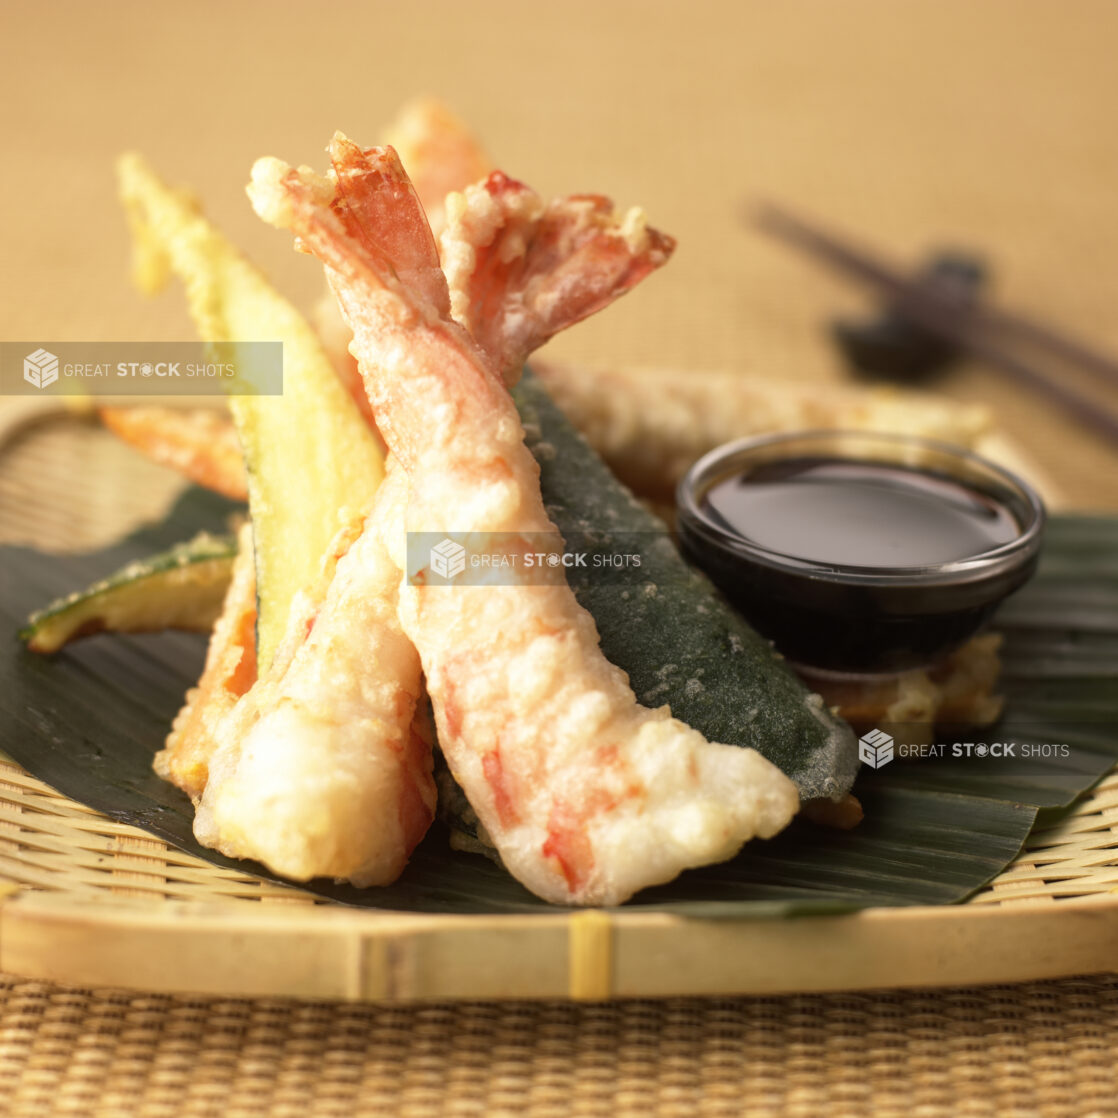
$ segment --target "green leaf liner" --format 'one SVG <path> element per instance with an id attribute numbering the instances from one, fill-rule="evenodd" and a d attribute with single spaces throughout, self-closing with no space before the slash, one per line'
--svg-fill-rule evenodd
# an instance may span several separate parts
<path id="1" fill-rule="evenodd" d="M 1118 518 L 1053 517 L 1039 574 L 1001 613 L 1008 712 L 999 728 L 960 739 L 952 729 L 938 739 L 1066 743 L 1069 757 L 1034 761 L 979 760 L 895 761 L 876 771 L 864 769 L 855 788 L 867 818 L 855 831 L 837 832 L 800 821 L 770 842 L 753 842 L 732 862 L 685 874 L 674 883 L 643 892 L 626 908 L 666 910 L 699 918 L 768 917 L 850 910 L 868 906 L 945 903 L 963 900 L 999 873 L 1018 853 L 1039 813 L 1065 808 L 1118 761 Z M 186 691 L 200 673 L 206 641 L 188 634 L 94 637 L 49 658 L 28 653 L 15 635 L 31 608 L 203 529 L 221 530 L 232 504 L 192 489 L 165 520 L 104 551 L 80 555 L 49 555 L 26 548 L 1 548 L 0 625 L 0 747 L 33 774 L 70 797 L 223 867 L 276 879 L 254 863 L 232 861 L 198 846 L 192 835 L 193 809 L 184 795 L 155 776 L 150 766 Z M 505 913 L 553 910 L 484 858 L 449 850 L 445 832 L 435 829 L 424 841 L 401 880 L 389 888 L 362 891 L 316 880 L 308 888 L 341 903 L 414 912 Z"/>

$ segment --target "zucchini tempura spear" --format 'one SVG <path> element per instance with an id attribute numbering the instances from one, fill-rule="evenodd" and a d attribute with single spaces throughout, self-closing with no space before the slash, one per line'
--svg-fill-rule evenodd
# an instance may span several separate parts
<path id="1" fill-rule="evenodd" d="M 120 191 L 133 231 L 135 280 L 142 291 L 154 295 L 174 272 L 183 282 L 191 315 L 202 341 L 221 343 L 279 340 L 283 343 L 284 380 L 282 396 L 230 395 L 229 402 L 246 463 L 250 510 L 253 521 L 259 616 L 257 621 L 258 655 L 262 670 L 270 663 L 296 593 L 312 582 L 333 538 L 350 512 L 366 512 L 383 475 L 383 460 L 377 442 L 338 378 L 314 331 L 305 320 L 204 216 L 190 197 L 167 187 L 138 155 L 123 155 L 118 164 Z"/>
<path id="2" fill-rule="evenodd" d="M 212 671 L 192 693 L 155 765 L 158 772 L 198 800 L 207 778 L 208 760 L 216 745 L 213 730 L 251 681 L 268 669 L 297 595 L 318 583 L 323 559 L 329 559 L 338 532 L 354 514 L 367 510 L 383 474 L 383 461 L 376 438 L 340 382 L 315 333 L 303 318 L 202 214 L 192 198 L 165 185 L 138 155 L 125 155 L 118 163 L 120 190 L 134 235 L 134 272 L 137 285 L 148 294 L 159 292 L 173 273 L 183 281 L 192 318 L 204 341 L 280 340 L 283 344 L 284 388 L 283 396 L 232 396 L 230 404 L 246 465 L 252 532 L 255 592 L 230 588 L 223 612 L 230 624 L 218 627 L 209 663 L 227 662 L 215 645 L 255 624 L 251 674 L 237 668 L 237 688 L 217 684 Z M 181 448 L 177 457 L 190 459 L 193 471 L 232 488 L 237 480 L 229 464 L 228 429 L 212 418 L 213 429 L 197 426 L 193 414 L 144 409 L 112 417 L 116 424 L 130 425 L 135 441 Z M 210 431 L 210 451 L 200 450 L 199 431 Z"/>

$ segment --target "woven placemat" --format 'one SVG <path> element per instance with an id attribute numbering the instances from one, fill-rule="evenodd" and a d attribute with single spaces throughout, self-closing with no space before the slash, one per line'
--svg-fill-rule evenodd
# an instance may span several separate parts
<path id="1" fill-rule="evenodd" d="M 694 1118 L 748 1114 L 754 1118 L 863 1118 L 869 1114 L 902 1118 L 1060 1118 L 1113 1115 L 1118 1094 L 1118 980 L 1107 977 L 970 990 L 743 999 L 636 1001 L 584 1007 L 565 1003 L 470 1003 L 409 1008 L 264 1001 L 202 1000 L 71 990 L 12 980 L 0 981 L 0 1102 L 9 1118 L 62 1114 L 93 1118 L 217 1118 L 395 1115 L 401 1118 Z"/>

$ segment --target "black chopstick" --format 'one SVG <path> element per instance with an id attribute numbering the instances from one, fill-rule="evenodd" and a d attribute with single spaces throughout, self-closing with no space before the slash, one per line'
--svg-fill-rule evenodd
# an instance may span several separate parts
<path id="1" fill-rule="evenodd" d="M 1076 418 L 1118 442 L 1118 418 L 1089 395 L 1081 393 L 1005 347 L 1005 342 L 1022 341 L 1058 356 L 1111 385 L 1118 386 L 1118 362 L 1051 327 L 1013 313 L 975 305 L 963 307 L 924 285 L 917 284 L 871 255 L 773 205 L 765 205 L 755 216 L 760 229 L 804 250 L 836 268 L 878 289 L 895 303 L 906 317 L 930 332 L 954 342 L 978 358 L 1055 401 Z"/>

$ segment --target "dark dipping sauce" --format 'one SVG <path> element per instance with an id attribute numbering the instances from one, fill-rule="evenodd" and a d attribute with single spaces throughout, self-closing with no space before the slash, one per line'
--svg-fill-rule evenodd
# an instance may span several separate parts
<path id="1" fill-rule="evenodd" d="M 793 662 L 818 669 L 858 674 L 890 672 L 930 664 L 960 646 L 981 629 L 1004 598 L 1023 584 L 1034 571 L 1045 512 L 1036 494 L 1007 471 L 968 452 L 924 440 L 884 434 L 841 432 L 812 432 L 762 438 L 720 448 L 697 462 L 681 484 L 678 496 L 680 538 L 686 556 L 703 569 L 760 632 Z"/>
<path id="2" fill-rule="evenodd" d="M 1020 535 L 1020 526 L 1006 507 L 948 477 L 941 477 L 898 465 L 819 458 L 800 458 L 761 465 L 713 485 L 701 499 L 712 520 L 766 550 L 827 564 L 881 568 L 917 567 L 965 559 L 1010 542 Z"/>

